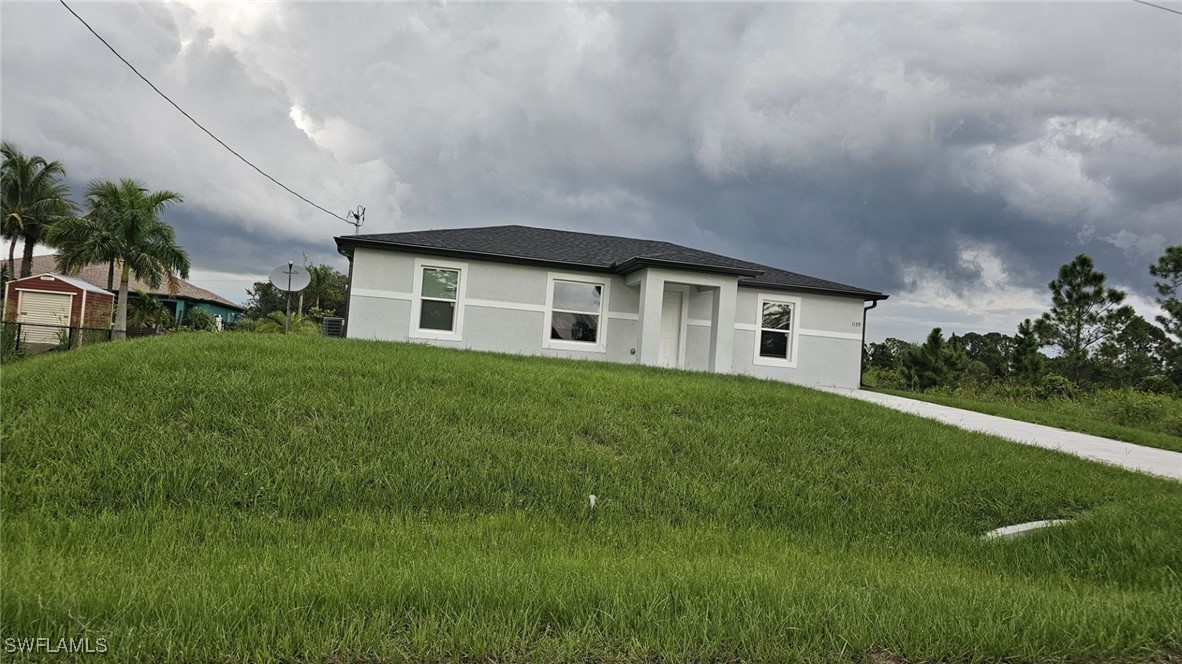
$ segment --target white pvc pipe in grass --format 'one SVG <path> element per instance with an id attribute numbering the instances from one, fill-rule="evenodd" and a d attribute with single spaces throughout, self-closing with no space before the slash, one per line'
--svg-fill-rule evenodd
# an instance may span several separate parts
<path id="1" fill-rule="evenodd" d="M 1045 520 L 1029 522 L 1015 525 L 1008 526 L 996 529 L 987 533 L 983 537 L 986 539 L 1003 538 L 1017 536 L 1031 531 L 1068 523 L 1070 520 L 1062 519 L 1056 519 L 1054 520 Z"/>

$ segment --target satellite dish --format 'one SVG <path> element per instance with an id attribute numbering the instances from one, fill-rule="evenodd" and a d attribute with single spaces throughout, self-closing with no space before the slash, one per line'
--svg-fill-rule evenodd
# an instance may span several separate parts
<path id="1" fill-rule="evenodd" d="M 294 292 L 302 290 L 310 284 L 311 278 L 309 272 L 301 266 L 291 263 L 277 267 L 270 275 L 270 281 L 274 286 L 283 291 Z"/>

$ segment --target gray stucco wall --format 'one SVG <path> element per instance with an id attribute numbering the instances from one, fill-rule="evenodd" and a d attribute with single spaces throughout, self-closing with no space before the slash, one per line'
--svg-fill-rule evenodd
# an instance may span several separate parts
<path id="1" fill-rule="evenodd" d="M 854 388 L 860 384 L 860 365 L 862 338 L 863 301 L 858 299 L 814 294 L 785 293 L 742 288 L 739 293 L 736 315 L 734 371 L 763 378 L 786 380 L 798 384 Z M 759 299 L 761 295 L 771 298 L 799 298 L 792 343 L 795 367 L 773 366 L 757 363 L 755 348 L 758 332 L 755 328 L 759 317 Z"/>
<path id="2" fill-rule="evenodd" d="M 461 339 L 419 339 L 410 335 L 416 261 L 437 262 L 433 257 L 371 249 L 355 249 L 348 326 L 348 337 L 396 341 L 413 341 L 449 347 L 635 364 L 640 288 L 626 285 L 622 276 L 469 260 L 450 261 L 464 264 L 461 305 L 463 315 Z M 798 293 L 768 292 L 739 288 L 734 327 L 733 372 L 809 385 L 855 387 L 859 384 L 860 339 L 863 303 L 857 299 Z M 599 323 L 606 342 L 604 351 L 546 348 L 548 277 L 553 272 L 607 281 L 606 320 Z M 794 298 L 796 309 L 793 337 L 793 366 L 760 365 L 755 355 L 760 295 Z M 683 317 L 686 370 L 709 370 L 711 314 L 714 290 L 687 286 L 688 304 Z"/>

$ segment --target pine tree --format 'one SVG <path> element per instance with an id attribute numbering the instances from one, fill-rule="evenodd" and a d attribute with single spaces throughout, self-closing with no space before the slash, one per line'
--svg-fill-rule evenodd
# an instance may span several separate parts
<path id="1" fill-rule="evenodd" d="M 922 345 L 908 349 L 903 356 L 902 368 L 904 377 L 913 389 L 924 390 L 953 383 L 968 365 L 968 359 L 962 350 L 956 347 L 958 343 L 954 334 L 951 346 L 943 338 L 941 328 L 934 328 Z"/>
<path id="2" fill-rule="evenodd" d="M 1091 349 L 1119 331 L 1135 316 L 1131 307 L 1121 305 L 1127 295 L 1123 291 L 1105 287 L 1106 276 L 1095 269 L 1093 262 L 1087 255 L 1080 254 L 1071 262 L 1060 267 L 1057 278 L 1049 283 L 1052 296 L 1052 309 L 1042 315 L 1035 325 L 1042 344 L 1057 347 L 1061 350 L 1069 377 L 1077 383 L 1084 379 Z"/>
<path id="3" fill-rule="evenodd" d="M 1168 377 L 1178 386 L 1182 388 L 1182 298 L 1179 293 L 1182 288 L 1182 245 L 1169 246 L 1156 263 L 1149 268 L 1150 274 L 1160 280 L 1154 282 L 1159 296 L 1156 300 L 1164 313 L 1156 317 L 1166 335 L 1166 340 L 1162 343 L 1161 354 L 1165 361 L 1165 369 Z"/>
<path id="4" fill-rule="evenodd" d="M 1013 375 L 1018 378 L 1032 382 L 1040 378 L 1045 370 L 1045 358 L 1040 351 L 1041 343 L 1035 331 L 1035 325 L 1029 318 L 1018 325 L 1017 334 L 1014 338 L 1014 344 L 1010 368 Z"/>

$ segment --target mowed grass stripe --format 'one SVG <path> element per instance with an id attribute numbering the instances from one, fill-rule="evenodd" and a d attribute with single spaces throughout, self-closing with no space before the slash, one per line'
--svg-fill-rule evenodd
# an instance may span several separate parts
<path id="1" fill-rule="evenodd" d="M 104 633 L 120 657 L 189 660 L 324 658 L 554 660 L 581 659 L 855 661 L 884 650 L 912 660 L 1155 661 L 1181 653 L 1182 485 L 1007 442 L 815 391 L 747 378 L 497 355 L 375 342 L 193 334 L 98 347 L 6 366 L 2 373 L 4 446 L 0 449 L 4 591 L 0 625 L 5 635 Z M 982 542 L 982 532 L 1021 521 L 1064 517 L 1077 522 L 1011 541 Z"/>
<path id="2" fill-rule="evenodd" d="M 444 658 L 462 653 L 499 658 L 513 655 L 673 660 L 742 657 L 784 662 L 803 657 L 841 661 L 840 653 L 865 653 L 889 643 L 896 653 L 918 659 L 935 650 L 955 659 L 1026 652 L 1032 641 L 1046 644 L 1030 656 L 1159 654 L 1154 618 L 1167 620 L 1175 610 L 1166 596 L 1019 580 L 925 560 L 885 560 L 860 548 L 835 556 L 809 551 L 766 534 L 646 528 L 625 533 L 545 523 L 520 515 L 459 521 L 392 523 L 368 514 L 300 523 L 245 517 L 222 521 L 192 514 L 151 527 L 120 514 L 70 524 L 65 529 L 74 542 L 59 554 L 46 556 L 28 520 L 9 541 L 23 562 L 12 567 L 15 599 L 6 606 L 6 620 L 51 631 L 71 628 L 72 617 L 117 616 L 116 629 L 107 630 L 100 619 L 84 621 L 122 651 L 158 651 L 163 643 L 214 659 L 255 652 L 261 657 L 337 654 Z M 78 596 L 79 585 L 58 586 L 62 577 L 86 579 L 90 589 Z"/>

